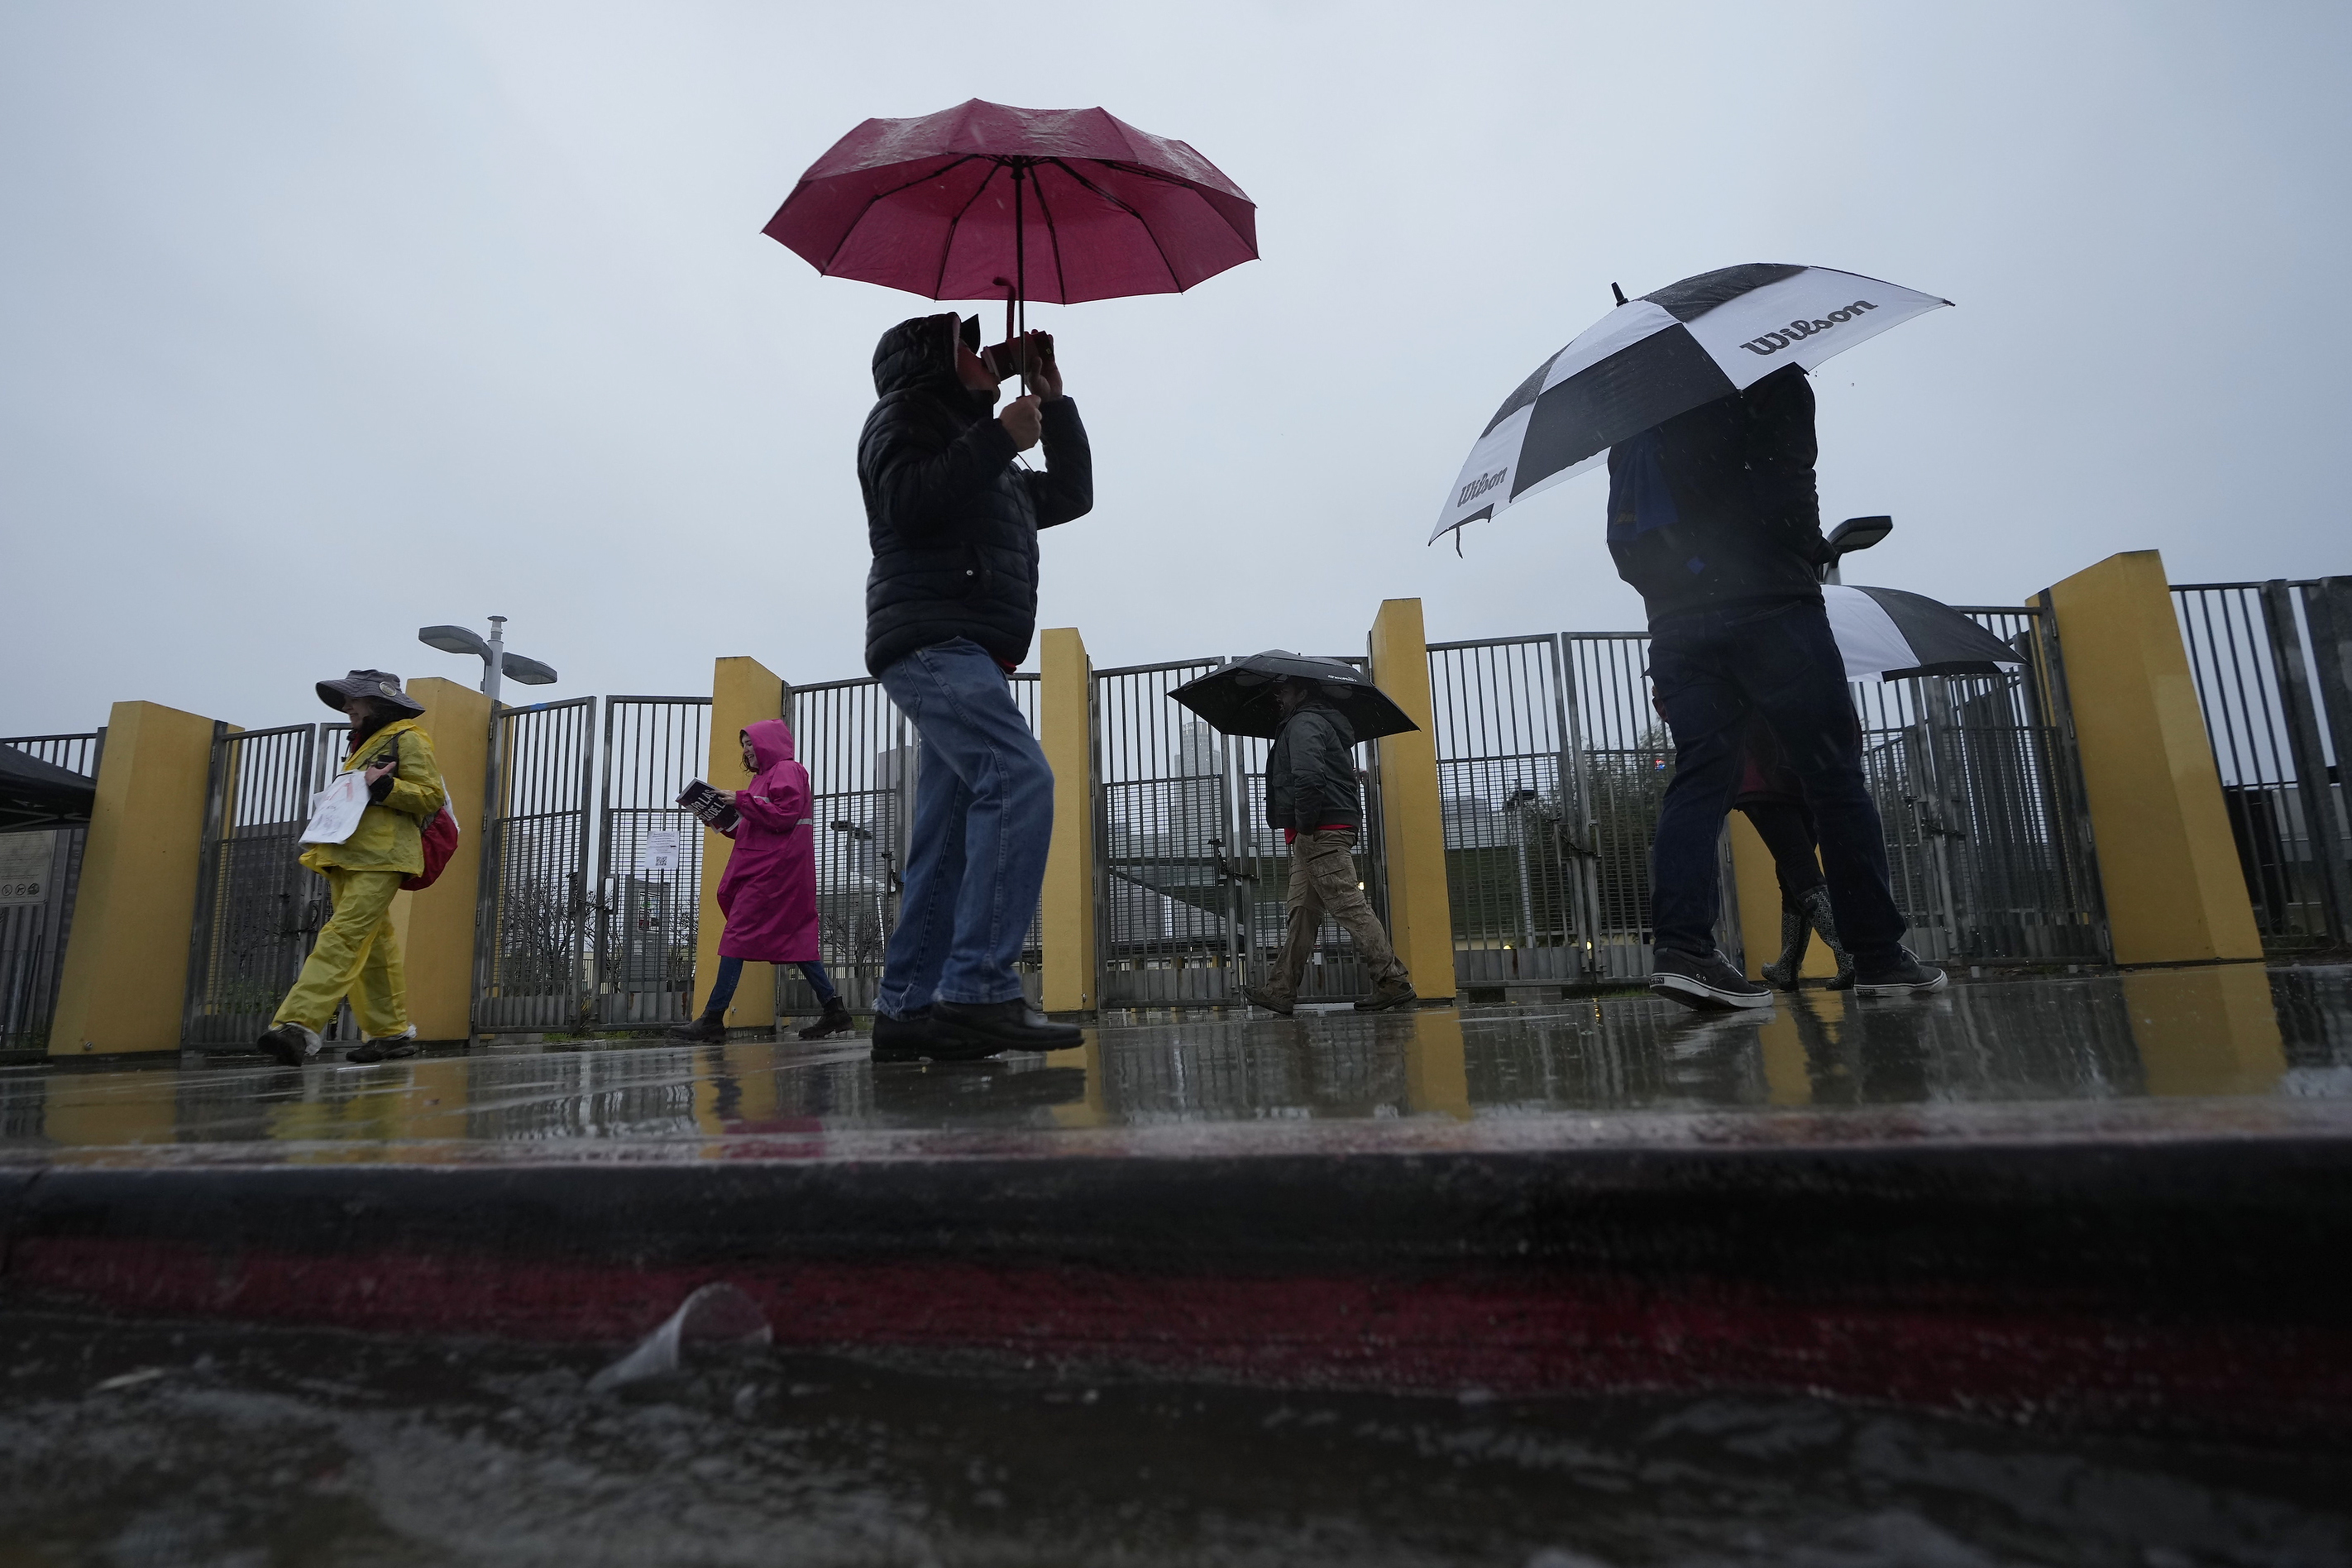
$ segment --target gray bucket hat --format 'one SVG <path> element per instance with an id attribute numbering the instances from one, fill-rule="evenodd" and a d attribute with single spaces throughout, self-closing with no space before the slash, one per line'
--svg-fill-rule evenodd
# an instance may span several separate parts
<path id="1" fill-rule="evenodd" d="M 341 712 L 349 698 L 364 697 L 374 699 L 412 715 L 424 713 L 425 707 L 404 692 L 398 675 L 376 669 L 352 669 L 343 679 L 319 681 L 315 689 L 321 701 Z"/>

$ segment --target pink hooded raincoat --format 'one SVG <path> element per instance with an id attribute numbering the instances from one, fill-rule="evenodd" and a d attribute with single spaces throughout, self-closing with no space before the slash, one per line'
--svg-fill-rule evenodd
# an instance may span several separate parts
<path id="1" fill-rule="evenodd" d="M 745 729 L 760 767 L 753 779 L 734 799 L 741 818 L 733 834 L 734 846 L 716 895 L 725 923 L 719 955 L 768 963 L 807 962 L 820 957 L 810 780 L 804 768 L 794 760 L 793 739 L 781 720 L 755 721 Z"/>

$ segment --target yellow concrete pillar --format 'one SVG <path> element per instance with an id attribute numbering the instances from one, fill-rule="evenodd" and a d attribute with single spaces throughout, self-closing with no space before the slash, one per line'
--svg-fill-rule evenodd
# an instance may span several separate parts
<path id="1" fill-rule="evenodd" d="M 1041 635 L 1040 740 L 1055 778 L 1055 807 L 1048 864 L 1043 896 L 1043 1008 L 1050 1014 L 1086 1012 L 1097 1008 L 1091 663 L 1076 628 L 1051 628 Z"/>
<path id="2" fill-rule="evenodd" d="M 782 680 L 751 657 L 735 657 L 715 660 L 706 781 L 715 787 L 732 791 L 747 787 L 751 775 L 742 765 L 740 733 L 753 721 L 785 717 L 785 689 Z M 717 832 L 705 829 L 693 999 L 698 1014 L 715 982 L 723 922 L 717 905 L 717 890 L 731 852 L 732 841 Z M 760 1027 L 772 1025 L 774 1018 L 774 982 L 771 965 L 747 963 L 741 982 L 724 1019 L 729 1027 Z"/>
<path id="3" fill-rule="evenodd" d="M 177 1050 L 180 1045 L 215 721 L 149 702 L 116 702 L 110 711 L 49 1045 L 51 1056 Z"/>
<path id="4" fill-rule="evenodd" d="M 1769 851 L 1743 812 L 1732 811 L 1728 825 L 1747 975 L 1760 981 L 1763 965 L 1778 961 L 1781 929 L 1780 885 Z M 1830 978 L 1836 973 L 1835 961 L 1817 934 L 1810 940 L 1800 973 L 1803 978 Z"/>
<path id="5" fill-rule="evenodd" d="M 2217 772 L 2160 556 L 2148 550 L 2118 554 L 2056 584 L 2042 597 L 2054 616 L 2116 963 L 2124 965 L 2258 959 L 2263 955 L 2244 878 L 2228 824 Z"/>
<path id="6" fill-rule="evenodd" d="M 405 962 L 411 1019 L 424 1041 L 456 1042 L 470 1037 L 478 900 L 483 841 L 481 814 L 487 779 L 489 703 L 482 693 L 439 677 L 409 681 L 406 691 L 427 709 L 417 721 L 434 748 L 460 829 L 459 846 L 432 888 L 396 895 L 390 916 Z"/>
<path id="7" fill-rule="evenodd" d="M 1456 992 L 1454 935 L 1445 871 L 1443 818 L 1434 747 L 1433 706 L 1422 604 L 1418 598 L 1384 600 L 1370 631 L 1371 679 L 1420 728 L 1375 743 L 1381 807 L 1390 935 L 1422 998 L 1451 999 Z"/>

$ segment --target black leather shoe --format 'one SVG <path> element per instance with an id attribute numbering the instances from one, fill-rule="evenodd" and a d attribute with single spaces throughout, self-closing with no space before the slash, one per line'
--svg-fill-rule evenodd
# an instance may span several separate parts
<path id="1" fill-rule="evenodd" d="M 877 1009 L 874 1016 L 870 1059 L 877 1063 L 902 1063 L 928 1059 L 938 1061 L 973 1060 L 997 1054 L 1006 1047 L 942 1027 L 936 1006 L 926 1006 L 898 1017 Z"/>
<path id="2" fill-rule="evenodd" d="M 931 1009 L 935 1027 L 950 1037 L 989 1045 L 993 1050 L 1055 1051 L 1076 1047 L 1083 1043 L 1083 1033 L 1077 1026 L 1054 1023 L 1022 997 L 1002 1002 L 979 1005 L 940 1001 Z"/>

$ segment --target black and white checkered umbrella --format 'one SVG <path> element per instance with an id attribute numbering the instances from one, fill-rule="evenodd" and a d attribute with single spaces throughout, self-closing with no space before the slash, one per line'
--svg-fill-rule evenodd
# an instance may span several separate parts
<path id="1" fill-rule="evenodd" d="M 1882 587 L 1832 584 L 1822 587 L 1825 610 L 1849 680 L 1894 679 L 1929 675 L 1996 675 L 2024 663 L 2021 656 L 1986 627 L 1956 609 L 1921 595 Z"/>
<path id="2" fill-rule="evenodd" d="M 1676 415 L 1745 387 L 1790 363 L 1811 369 L 1850 346 L 1950 301 L 1854 274 L 1818 268 L 1758 262 L 1703 273 L 1621 305 L 1545 362 L 1505 401 L 1472 449 L 1429 540 L 1498 513 L 1521 500 L 1600 464 L 1612 446 Z"/>

